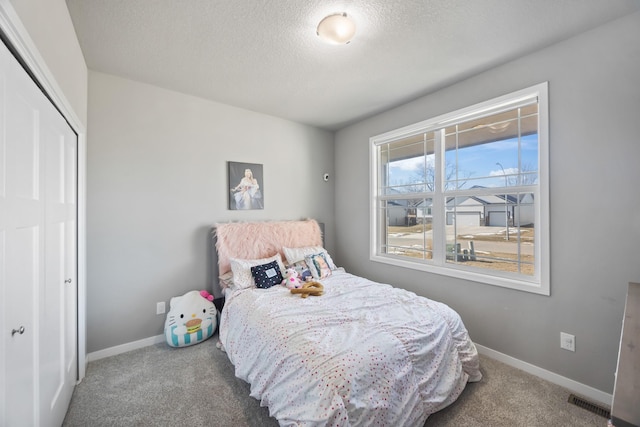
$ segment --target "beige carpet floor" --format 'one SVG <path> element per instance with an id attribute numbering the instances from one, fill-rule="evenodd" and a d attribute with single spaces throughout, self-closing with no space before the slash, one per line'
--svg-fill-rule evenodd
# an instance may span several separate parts
<path id="1" fill-rule="evenodd" d="M 214 337 L 195 346 L 177 349 L 169 347 L 163 343 L 89 363 L 85 379 L 76 387 L 63 426 L 220 426 L 249 427 L 278 426 L 277 421 L 269 416 L 267 408 L 262 408 L 257 400 L 250 397 L 248 384 L 234 376 L 233 367 L 224 353 L 214 347 L 218 337 Z M 607 419 L 567 402 L 570 391 L 487 357 L 481 356 L 481 368 L 485 378 L 479 383 L 469 384 L 458 400 L 452 405 L 428 418 L 425 427 L 444 426 L 539 427 L 560 426 L 606 426 Z"/>

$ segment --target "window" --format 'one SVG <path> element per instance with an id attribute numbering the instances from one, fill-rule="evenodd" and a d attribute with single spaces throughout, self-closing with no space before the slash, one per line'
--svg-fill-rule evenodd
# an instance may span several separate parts
<path id="1" fill-rule="evenodd" d="M 371 260 L 495 285 L 549 295 L 548 132 L 547 82 L 539 85 L 371 138 Z"/>

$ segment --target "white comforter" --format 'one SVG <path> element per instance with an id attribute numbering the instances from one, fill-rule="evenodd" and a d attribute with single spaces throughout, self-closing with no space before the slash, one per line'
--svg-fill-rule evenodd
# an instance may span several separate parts
<path id="1" fill-rule="evenodd" d="M 468 381 L 477 381 L 481 379 L 477 352 L 458 314 L 445 305 L 390 286 L 376 283 L 344 272 L 334 271 L 334 275 L 322 280 L 326 294 L 318 297 L 299 298 L 280 285 L 266 289 L 249 289 L 228 293 L 220 324 L 220 340 L 235 368 L 236 376 L 251 384 L 251 396 L 258 399 L 283 426 L 422 426 L 429 415 L 452 403 L 460 394 Z"/>

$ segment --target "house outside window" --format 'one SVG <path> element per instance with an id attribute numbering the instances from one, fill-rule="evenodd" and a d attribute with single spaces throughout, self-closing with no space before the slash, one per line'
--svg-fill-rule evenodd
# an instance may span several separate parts
<path id="1" fill-rule="evenodd" d="M 549 292 L 548 85 L 544 83 L 371 138 L 371 260 L 545 295 Z"/>

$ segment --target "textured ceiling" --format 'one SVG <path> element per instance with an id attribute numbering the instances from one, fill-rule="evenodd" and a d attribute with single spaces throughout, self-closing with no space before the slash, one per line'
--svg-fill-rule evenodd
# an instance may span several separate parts
<path id="1" fill-rule="evenodd" d="M 639 0 L 244 0 L 66 0 L 88 67 L 93 70 L 116 75 L 235 106 L 333 130 L 441 88 L 482 71 L 640 9 Z M 325 15 L 345 11 L 356 21 L 356 36 L 349 45 L 338 46 L 323 43 L 315 34 L 316 25 Z"/>

